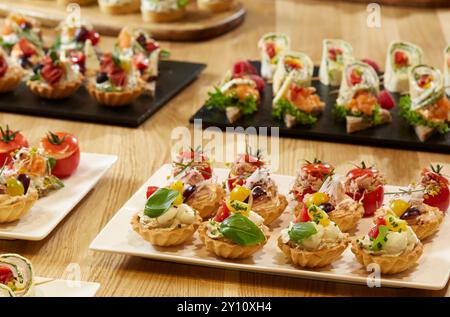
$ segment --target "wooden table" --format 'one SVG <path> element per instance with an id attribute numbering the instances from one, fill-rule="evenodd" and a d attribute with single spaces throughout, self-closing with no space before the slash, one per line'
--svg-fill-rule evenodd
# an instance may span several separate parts
<path id="1" fill-rule="evenodd" d="M 426 291 L 402 289 L 371 289 L 361 286 L 266 275 L 160 262 L 125 256 L 93 252 L 88 249 L 89 244 L 117 211 L 153 172 L 163 164 L 170 162 L 170 135 L 173 128 L 188 125 L 188 119 L 200 106 L 209 85 L 217 81 L 236 59 L 258 58 L 256 42 L 263 33 L 271 31 L 283 31 L 291 35 L 294 48 L 308 53 L 317 64 L 320 60 L 321 40 L 326 37 L 343 38 L 353 44 L 357 56 L 369 56 L 383 64 L 387 47 L 391 40 L 401 39 L 415 42 L 425 50 L 425 61 L 441 68 L 443 62 L 442 50 L 450 41 L 450 10 L 433 10 L 382 6 L 382 28 L 370 29 L 366 27 L 366 6 L 360 4 L 291 0 L 243 0 L 250 12 L 243 26 L 226 35 L 207 42 L 193 43 L 163 43 L 164 47 L 170 50 L 174 59 L 204 62 L 209 65 L 202 76 L 138 129 L 132 129 L 6 114 L 0 114 L 0 125 L 8 124 L 23 131 L 32 143 L 38 142 L 39 136 L 49 130 L 63 130 L 75 132 L 80 138 L 82 151 L 118 154 L 119 160 L 115 166 L 57 228 L 47 239 L 39 242 L 0 241 L 0 252 L 17 252 L 32 259 L 38 275 L 59 278 L 72 278 L 74 272 L 66 267 L 72 263 L 80 264 L 82 280 L 101 282 L 99 296 L 335 296 L 401 296 L 424 295 L 439 296 L 450 295 L 448 287 L 441 291 Z M 333 163 L 339 172 L 344 172 L 352 162 L 364 161 L 374 163 L 388 175 L 389 182 L 403 185 L 416 178 L 420 168 L 432 162 L 450 163 L 450 157 L 445 155 L 289 139 L 280 139 L 280 167 L 277 173 L 294 174 L 300 160 L 318 157 Z M 102 44 L 105 49 L 112 47 L 112 39 L 104 39 Z"/>

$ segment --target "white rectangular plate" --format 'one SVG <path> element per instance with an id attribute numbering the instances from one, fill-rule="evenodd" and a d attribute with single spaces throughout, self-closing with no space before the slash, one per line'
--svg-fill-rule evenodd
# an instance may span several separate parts
<path id="1" fill-rule="evenodd" d="M 159 260 L 223 268 L 258 272 L 279 275 L 362 284 L 366 284 L 369 272 L 366 272 L 356 260 L 349 247 L 340 259 L 328 267 L 320 269 L 303 269 L 293 266 L 277 246 L 276 242 L 281 230 L 287 227 L 293 216 L 290 208 L 276 221 L 271 226 L 271 236 L 264 248 L 249 259 L 235 261 L 220 259 L 211 254 L 203 247 L 202 243 L 196 234 L 191 242 L 179 247 L 163 248 L 154 247 L 133 231 L 130 225 L 130 220 L 133 214 L 141 210 L 145 204 L 145 197 L 146 187 L 150 185 L 165 186 L 166 176 L 170 174 L 170 165 L 163 165 L 116 214 L 91 244 L 90 248 L 94 250 L 137 256 Z M 450 235 L 449 220 L 447 215 L 439 233 L 425 243 L 424 252 L 417 266 L 403 273 L 390 276 L 381 276 L 381 286 L 404 287 L 437 290 L 445 287 L 450 273 Z M 272 175 L 279 188 L 280 192 L 287 195 L 294 181 L 294 176 Z M 361 220 L 356 231 L 357 235 L 367 233 L 373 220 L 369 218 Z M 224 180 L 229 170 L 216 168 L 215 171 L 220 181 Z M 387 186 L 388 191 L 396 190 L 397 186 Z"/>
<path id="2" fill-rule="evenodd" d="M 35 280 L 36 285 L 35 288 L 35 293 L 33 297 L 94 297 L 100 286 L 100 284 L 91 282 L 73 281 L 54 279 L 45 278 L 41 277 L 36 277 Z"/>
<path id="3" fill-rule="evenodd" d="M 89 153 L 81 153 L 79 168 L 68 178 L 63 180 L 65 186 L 61 189 L 50 193 L 50 195 L 38 200 L 26 216 L 18 221 L 8 224 L 0 224 L 0 239 L 12 239 L 33 240 L 35 241 L 44 239 L 59 223 L 82 199 L 95 185 L 109 168 L 116 162 L 118 156 Z"/>

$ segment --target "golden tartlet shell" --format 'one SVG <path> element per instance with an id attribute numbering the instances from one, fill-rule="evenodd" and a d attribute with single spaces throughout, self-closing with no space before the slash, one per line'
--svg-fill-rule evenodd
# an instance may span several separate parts
<path id="1" fill-rule="evenodd" d="M 413 250 L 404 252 L 398 256 L 378 255 L 373 255 L 365 250 L 358 246 L 358 245 L 355 239 L 352 242 L 351 250 L 355 255 L 356 258 L 366 269 L 369 264 L 375 263 L 380 266 L 380 272 L 383 274 L 394 274 L 402 272 L 407 270 L 413 266 L 421 256 L 423 252 L 423 246 L 420 242 L 415 246 Z"/>
<path id="2" fill-rule="evenodd" d="M 204 187 L 195 192 L 186 200 L 186 204 L 187 204 L 197 211 L 202 218 L 205 219 L 209 218 L 214 215 L 220 206 L 223 199 L 225 195 L 224 189 L 218 184 L 213 184 L 208 185 L 205 189 Z"/>
<path id="3" fill-rule="evenodd" d="M 278 246 L 285 255 L 290 258 L 293 263 L 298 266 L 312 268 L 317 268 L 326 266 L 338 259 L 348 246 L 349 242 L 348 236 L 345 234 L 343 239 L 340 243 L 333 247 L 315 251 L 310 251 L 294 248 L 283 242 L 280 236 L 278 239 Z"/>
<path id="4" fill-rule="evenodd" d="M 147 22 L 154 22 L 158 23 L 163 22 L 173 22 L 182 19 L 185 14 L 186 10 L 184 7 L 179 9 L 175 10 L 160 12 L 145 10 L 141 10 L 143 20 Z"/>
<path id="5" fill-rule="evenodd" d="M 147 241 L 156 246 L 166 247 L 179 245 L 184 243 L 193 236 L 193 235 L 198 228 L 201 222 L 201 218 L 197 216 L 196 222 L 192 224 L 170 230 L 162 228 L 158 228 L 150 229 L 144 228 L 139 221 L 139 217 L 137 213 L 132 217 L 131 224 L 134 231 L 135 231 L 143 238 Z"/>
<path id="6" fill-rule="evenodd" d="M 20 67 L 16 67 L 12 66 L 14 67 L 10 67 L 2 78 L 0 78 L 0 93 L 5 93 L 14 90 L 18 85 L 21 81 L 23 75 L 23 71 Z"/>
<path id="7" fill-rule="evenodd" d="M 200 226 L 198 232 L 200 238 L 205 245 L 206 249 L 211 252 L 215 254 L 216 256 L 228 259 L 242 259 L 250 257 L 255 253 L 261 249 L 267 243 L 268 237 L 266 237 L 265 241 L 255 245 L 249 246 L 243 246 L 225 241 L 210 238 L 207 234 L 207 228 L 206 226 L 207 222 L 203 222 Z"/>
<path id="8" fill-rule="evenodd" d="M 261 205 L 256 204 L 252 206 L 252 210 L 264 218 L 264 225 L 268 225 L 274 221 L 278 218 L 279 218 L 286 208 L 288 204 L 288 202 L 285 196 L 280 194 L 277 197 L 277 202 L 273 209 L 272 207 L 274 206 L 268 206 L 271 204 L 259 204 Z"/>
<path id="9" fill-rule="evenodd" d="M 91 96 L 97 100 L 97 102 L 104 105 L 113 107 L 129 105 L 130 104 L 143 93 L 143 88 L 140 84 L 132 89 L 128 89 L 121 92 L 107 92 L 96 89 L 95 84 L 88 84 L 87 89 Z"/>
<path id="10" fill-rule="evenodd" d="M 35 189 L 30 187 L 27 195 L 18 200 L 12 204 L 0 204 L 0 223 L 6 223 L 13 222 L 18 220 L 28 213 L 31 208 L 38 199 L 38 194 Z"/>
<path id="11" fill-rule="evenodd" d="M 82 77 L 78 77 L 80 78 L 76 81 L 62 85 L 57 85 L 53 86 L 47 85 L 42 85 L 38 82 L 29 80 L 27 81 L 27 85 L 34 94 L 46 99 L 50 99 L 54 100 L 66 98 L 75 93 L 76 90 L 81 86 L 82 82 Z"/>

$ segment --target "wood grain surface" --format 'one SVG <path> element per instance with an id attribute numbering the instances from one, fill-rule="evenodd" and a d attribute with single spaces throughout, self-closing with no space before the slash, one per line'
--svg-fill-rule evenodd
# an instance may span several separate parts
<path id="1" fill-rule="evenodd" d="M 0 241 L 0 252 L 17 252 L 32 259 L 38 275 L 55 278 L 73 277 L 73 271 L 67 270 L 68 264 L 75 263 L 81 267 L 81 279 L 101 283 L 99 296 L 370 296 L 441 296 L 450 295 L 448 286 L 441 291 L 427 291 L 389 288 L 373 289 L 363 286 L 266 275 L 160 262 L 125 256 L 93 252 L 88 249 L 89 244 L 116 212 L 151 174 L 163 164 L 170 163 L 171 133 L 174 128 L 188 125 L 188 119 L 201 105 L 209 86 L 220 79 L 234 61 L 245 58 L 258 59 L 257 41 L 263 33 L 271 31 L 288 32 L 292 38 L 293 48 L 308 53 L 317 64 L 320 60 L 321 40 L 328 37 L 342 38 L 353 44 L 356 56 L 369 56 L 384 65 L 385 52 L 390 41 L 400 39 L 414 42 L 424 49 L 426 62 L 438 67 L 443 65 L 443 49 L 450 41 L 450 10 L 401 8 L 382 6 L 382 27 L 371 29 L 366 26 L 366 6 L 360 4 L 317 1 L 283 0 L 243 0 L 244 5 L 250 10 L 248 16 L 241 28 L 208 42 L 186 43 L 162 43 L 171 52 L 174 59 L 208 63 L 208 67 L 196 82 L 180 94 L 138 129 L 124 128 L 6 114 L 0 114 L 0 125 L 8 124 L 23 131 L 34 145 L 47 130 L 64 130 L 76 133 L 80 139 L 82 151 L 118 154 L 119 160 L 98 185 L 44 241 L 36 242 L 14 241 Z M 364 161 L 376 164 L 387 176 L 390 184 L 405 184 L 416 178 L 420 168 L 432 162 L 450 163 L 450 156 L 446 155 L 289 139 L 280 139 L 279 146 L 280 166 L 276 173 L 295 174 L 299 160 L 318 157 L 333 163 L 339 172 L 344 172 L 354 162 Z M 104 49 L 112 47 L 112 40 L 103 39 L 101 44 Z"/>
<path id="2" fill-rule="evenodd" d="M 98 6 L 94 5 L 85 7 L 81 7 L 81 12 L 82 18 L 90 21 L 98 32 L 105 35 L 116 36 L 124 26 L 128 25 L 142 28 L 150 32 L 155 39 L 173 41 L 192 41 L 203 40 L 215 37 L 230 31 L 238 26 L 244 21 L 247 10 L 240 2 L 235 2 L 230 10 L 218 13 L 212 13 L 198 9 L 193 1 L 187 8 L 186 16 L 180 21 L 168 23 L 157 23 L 145 22 L 142 20 L 140 12 L 131 14 L 117 15 L 108 15 L 101 12 Z M 61 19 L 65 19 L 69 13 L 65 7 L 56 5 L 56 1 L 14 0 L 16 1 L 4 0 L 0 0 L 0 16 L 7 16 L 10 12 L 14 12 L 29 15 L 41 21 L 42 25 L 49 27 L 53 27 L 58 25 Z"/>

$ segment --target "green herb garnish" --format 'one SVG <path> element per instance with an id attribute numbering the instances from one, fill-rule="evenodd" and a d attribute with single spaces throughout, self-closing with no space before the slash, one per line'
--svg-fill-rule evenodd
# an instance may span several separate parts
<path id="1" fill-rule="evenodd" d="M 311 222 L 298 222 L 293 225 L 291 229 L 288 233 L 291 240 L 296 243 L 300 243 L 304 240 L 317 233 L 317 231 L 313 223 Z"/>
<path id="2" fill-rule="evenodd" d="M 149 217 L 154 218 L 158 217 L 165 213 L 171 206 L 180 193 L 178 191 L 165 188 L 160 188 L 154 192 L 148 199 L 144 210 L 144 214 Z"/>
<path id="3" fill-rule="evenodd" d="M 216 109 L 224 110 L 228 107 L 237 107 L 241 110 L 243 115 L 251 114 L 257 111 L 258 107 L 257 100 L 252 96 L 248 96 L 243 100 L 239 99 L 235 94 L 223 94 L 219 88 L 215 87 L 213 92 L 208 92 L 209 98 L 205 103 L 206 108 L 209 109 L 218 108 Z"/>
<path id="4" fill-rule="evenodd" d="M 317 117 L 307 113 L 295 107 L 292 103 L 285 99 L 281 99 L 276 103 L 275 107 L 272 112 L 273 117 L 279 120 L 283 120 L 285 114 L 289 114 L 295 117 L 298 124 L 305 125 L 311 125 L 317 122 Z"/>
<path id="5" fill-rule="evenodd" d="M 225 219 L 221 224 L 219 228 L 220 233 L 226 238 L 232 241 L 237 244 L 244 246 L 255 245 L 262 242 L 266 239 L 264 234 L 261 229 L 245 216 L 238 213 L 231 216 Z"/>

